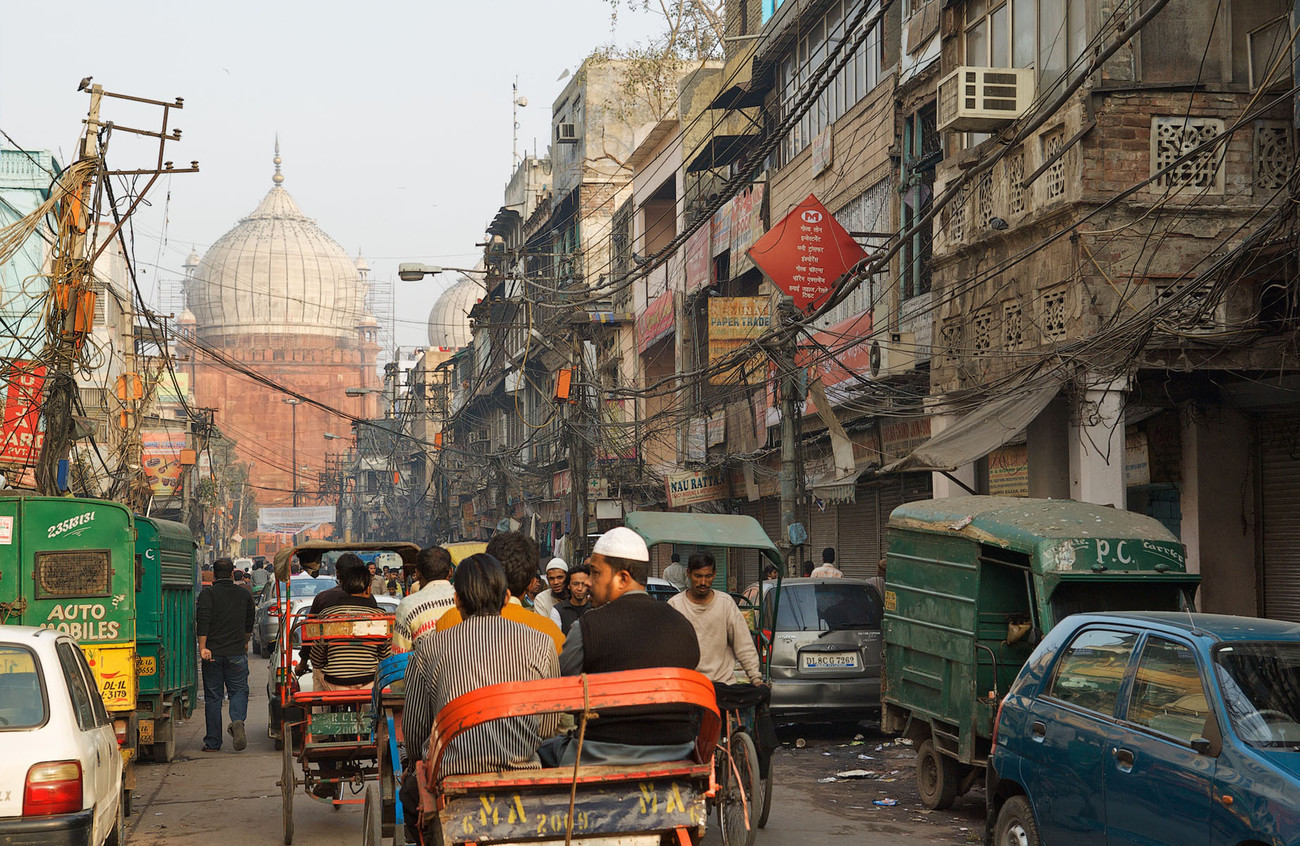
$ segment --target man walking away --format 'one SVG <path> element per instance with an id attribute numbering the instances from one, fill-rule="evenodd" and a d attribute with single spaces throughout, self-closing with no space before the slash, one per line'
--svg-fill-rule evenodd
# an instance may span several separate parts
<path id="1" fill-rule="evenodd" d="M 752 684 L 761 685 L 763 681 L 758 655 L 745 619 L 731 596 L 717 592 L 711 586 L 716 576 L 716 559 L 708 551 L 699 551 L 689 557 L 687 567 L 690 588 L 669 599 L 668 604 L 684 616 L 694 628 L 699 645 L 700 661 L 696 669 L 714 682 L 731 685 L 736 683 L 735 664 L 739 661 Z"/>
<path id="2" fill-rule="evenodd" d="M 247 645 L 254 623 L 254 603 L 248 590 L 235 584 L 232 577 L 234 565 L 230 558 L 221 558 L 213 564 L 213 584 L 203 589 L 197 600 L 197 630 L 204 689 L 206 728 L 203 751 L 219 751 L 222 744 L 222 701 L 225 696 L 230 697 L 229 714 L 231 722 L 227 730 L 232 735 L 235 751 L 246 749 L 245 722 L 249 695 Z"/>
<path id="3" fill-rule="evenodd" d="M 255 561 L 250 577 L 250 583 L 255 594 L 259 594 L 264 586 L 270 581 L 271 574 L 268 568 L 260 561 Z"/>
<path id="4" fill-rule="evenodd" d="M 395 615 L 392 650 L 395 654 L 413 651 L 415 641 L 424 633 L 433 631 L 439 617 L 454 605 L 454 589 L 449 580 L 452 568 L 451 557 L 447 550 L 439 546 L 422 549 L 416 558 L 416 570 L 419 580 L 419 589 L 413 591 L 399 603 Z"/>
<path id="5" fill-rule="evenodd" d="M 826 547 L 822 553 L 822 565 L 813 569 L 809 575 L 814 578 L 839 578 L 843 577 L 842 571 L 835 565 L 836 553 L 834 547 Z"/>
<path id="6" fill-rule="evenodd" d="M 569 599 L 559 604 L 556 609 L 561 621 L 561 628 L 566 637 L 574 624 L 591 608 L 589 588 L 590 572 L 589 566 L 585 564 L 580 564 L 574 566 L 569 572 Z"/>

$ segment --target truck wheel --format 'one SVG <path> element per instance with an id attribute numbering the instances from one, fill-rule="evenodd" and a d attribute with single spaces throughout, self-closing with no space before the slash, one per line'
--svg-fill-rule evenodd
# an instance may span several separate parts
<path id="1" fill-rule="evenodd" d="M 156 722 L 155 742 L 150 747 L 150 757 L 156 763 L 169 764 L 175 757 L 175 723 L 182 711 L 182 707 L 178 698 L 172 704 L 167 716 Z"/>
<path id="2" fill-rule="evenodd" d="M 994 846 L 1040 846 L 1041 843 L 1032 810 L 1025 796 L 1017 795 L 1007 800 L 1000 810 L 995 822 L 993 842 Z"/>
<path id="3" fill-rule="evenodd" d="M 958 791 L 958 769 L 956 761 L 940 752 L 936 747 L 932 739 L 927 739 L 919 746 L 916 767 L 916 778 L 918 790 L 922 804 L 927 808 L 933 810 L 944 810 L 950 808 L 956 799 Z"/>

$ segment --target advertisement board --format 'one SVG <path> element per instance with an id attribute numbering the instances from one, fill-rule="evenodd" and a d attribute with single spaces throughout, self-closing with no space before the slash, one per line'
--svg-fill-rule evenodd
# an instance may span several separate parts
<path id="1" fill-rule="evenodd" d="M 711 250 L 711 225 L 706 223 L 685 241 L 685 290 L 687 294 L 712 284 L 713 268 Z"/>
<path id="2" fill-rule="evenodd" d="M 870 361 L 872 339 L 873 315 L 872 310 L 866 310 L 820 331 L 811 334 L 808 340 L 800 342 L 796 355 L 796 364 L 808 370 L 810 379 L 820 379 L 829 402 L 833 406 L 839 404 L 856 388 L 871 376 Z M 813 402 L 809 399 L 804 414 L 812 414 L 817 411 Z"/>
<path id="3" fill-rule="evenodd" d="M 716 297 L 708 299 L 708 329 L 709 361 L 712 365 L 746 345 L 769 329 L 771 325 L 770 299 L 766 297 Z M 760 381 L 764 375 L 763 354 L 759 352 L 747 363 L 739 364 L 714 373 L 710 377 L 711 384 L 731 384 L 743 380 L 751 382 Z"/>
<path id="4" fill-rule="evenodd" d="M 0 422 L 0 465 L 28 465 L 36 459 L 43 443 L 43 434 L 39 425 L 41 401 L 46 368 L 28 361 L 14 360 L 5 363 L 0 373 L 5 389 Z"/>
<path id="5" fill-rule="evenodd" d="M 744 190 L 729 202 L 732 209 L 731 218 L 730 275 L 733 279 L 755 266 L 747 251 L 765 232 L 762 209 L 765 193 L 765 183 L 759 183 Z"/>
<path id="6" fill-rule="evenodd" d="M 730 483 L 728 471 L 721 469 L 671 474 L 664 476 L 668 503 L 668 507 L 672 508 L 722 499 L 730 497 Z"/>
<path id="7" fill-rule="evenodd" d="M 336 516 L 335 506 L 311 506 L 307 507 L 258 508 L 258 532 L 285 534 L 295 534 L 317 528 L 322 525 L 335 522 Z"/>
<path id="8" fill-rule="evenodd" d="M 636 322 L 636 332 L 639 352 L 643 353 L 652 345 L 673 334 L 675 327 L 675 292 L 666 291 L 649 303 Z"/>
<path id="9" fill-rule="evenodd" d="M 181 490 L 183 466 L 181 461 L 182 453 L 188 446 L 186 433 L 182 431 L 153 430 L 141 433 L 143 469 L 152 494 L 157 497 L 177 495 Z"/>
<path id="10" fill-rule="evenodd" d="M 808 311 L 825 303 L 830 297 L 838 280 L 867 255 L 865 251 L 834 218 L 814 195 L 810 194 L 750 248 L 749 255 L 774 284 L 792 298 L 796 307 L 802 311 Z"/>

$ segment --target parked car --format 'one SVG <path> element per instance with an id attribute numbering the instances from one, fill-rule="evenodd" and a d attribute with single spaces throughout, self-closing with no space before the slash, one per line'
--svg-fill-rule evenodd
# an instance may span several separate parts
<path id="1" fill-rule="evenodd" d="M 269 645 L 277 640 L 282 607 L 273 581 L 267 583 L 259 596 L 255 612 L 254 630 L 252 636 L 252 647 L 255 654 L 262 655 L 269 651 Z M 336 579 L 329 576 L 315 576 L 302 574 L 291 576 L 288 586 L 291 608 L 294 613 L 303 608 L 309 607 L 315 595 L 336 585 Z"/>
<path id="2" fill-rule="evenodd" d="M 120 846 L 124 841 L 123 769 L 113 725 L 99 695 L 94 676 L 75 640 L 52 629 L 0 625 L 0 757 L 6 762 L 0 769 L 0 843 L 87 843 L 96 846 Z"/>
<path id="3" fill-rule="evenodd" d="M 281 687 L 288 678 L 281 672 L 284 651 L 282 637 L 293 636 L 290 671 L 296 671 L 300 661 L 299 654 L 301 645 L 300 629 L 290 626 L 291 634 L 281 631 L 277 633 L 276 648 L 270 650 L 266 688 L 268 705 L 268 736 L 272 738 L 276 749 L 281 749 L 283 745 L 281 733 L 280 705 Z M 382 596 L 376 598 L 380 613 L 394 615 L 401 599 L 396 597 Z M 311 674 L 305 674 L 297 678 L 300 689 L 306 691 L 313 690 L 313 680 Z M 309 611 L 310 598 L 295 604 L 294 616 Z"/>
<path id="4" fill-rule="evenodd" d="M 1300 625 L 1289 622 L 1203 614 L 1136 612 L 1074 615 L 1059 623 L 1034 651 L 999 707 L 987 775 L 988 831 L 996 844 L 1079 843 L 1300 844 Z"/>
<path id="5" fill-rule="evenodd" d="M 771 708 L 776 715 L 815 715 L 830 718 L 856 718 L 879 710 L 882 642 L 881 637 L 882 601 L 877 589 L 867 581 L 847 578 L 794 578 L 782 580 L 778 604 L 775 580 L 763 582 L 764 620 L 776 619 L 775 628 L 758 632 L 761 655 L 770 648 Z"/>
<path id="6" fill-rule="evenodd" d="M 646 583 L 647 592 L 651 597 L 660 601 L 666 602 L 680 592 L 672 583 L 664 579 L 656 577 L 648 577 Z"/>

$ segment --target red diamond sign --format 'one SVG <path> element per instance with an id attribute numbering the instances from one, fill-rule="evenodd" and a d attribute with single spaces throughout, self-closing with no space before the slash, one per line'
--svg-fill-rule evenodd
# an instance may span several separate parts
<path id="1" fill-rule="evenodd" d="M 865 257 L 866 253 L 815 197 L 811 194 L 776 224 L 747 251 L 752 260 L 779 288 L 793 298 L 795 306 L 803 312 L 824 304 L 833 292 L 836 283 L 843 275 Z"/>

